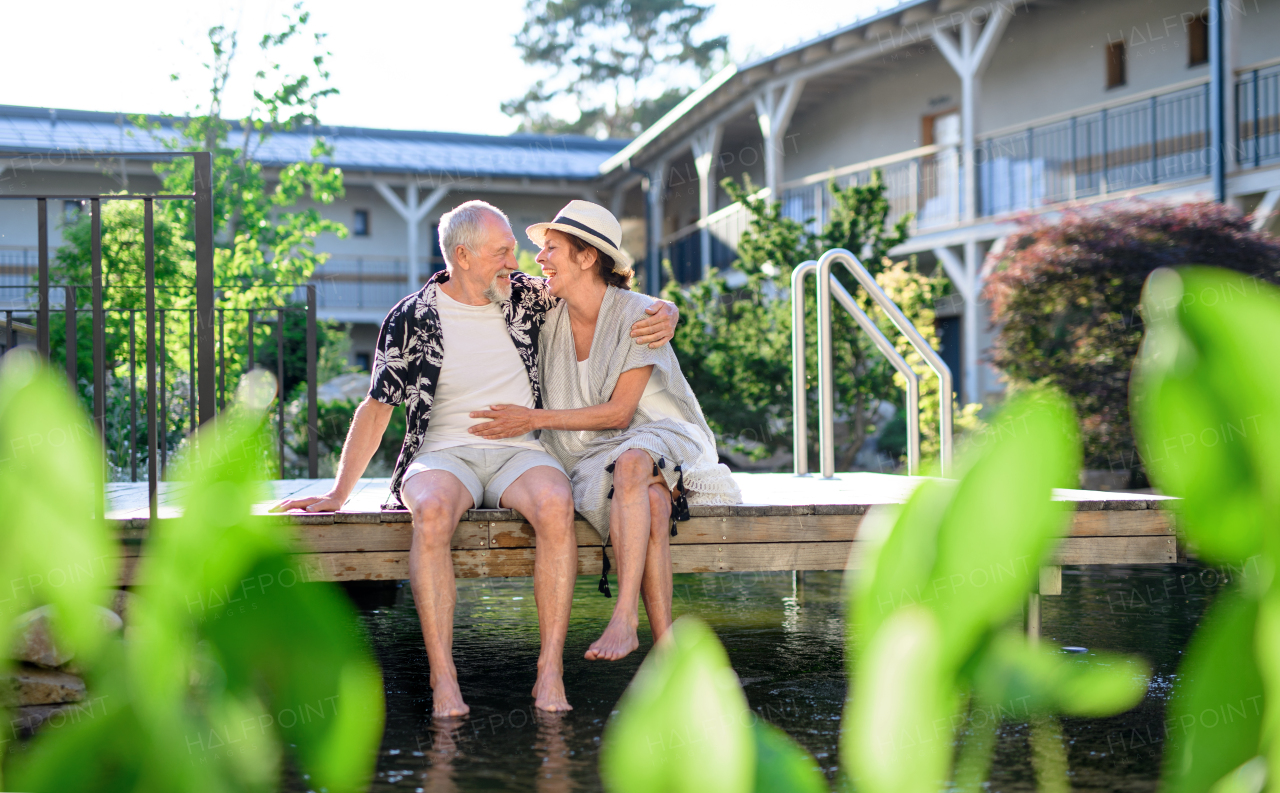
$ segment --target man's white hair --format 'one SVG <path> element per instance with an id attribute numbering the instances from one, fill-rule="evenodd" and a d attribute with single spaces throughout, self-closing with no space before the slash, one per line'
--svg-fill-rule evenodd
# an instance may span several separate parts
<path id="1" fill-rule="evenodd" d="M 448 266 L 455 267 L 454 254 L 457 246 L 461 245 L 472 253 L 476 253 L 485 240 L 486 230 L 486 213 L 491 213 L 499 218 L 510 228 L 509 219 L 500 209 L 482 200 L 471 200 L 459 205 L 440 217 L 438 230 L 441 252 Z"/>

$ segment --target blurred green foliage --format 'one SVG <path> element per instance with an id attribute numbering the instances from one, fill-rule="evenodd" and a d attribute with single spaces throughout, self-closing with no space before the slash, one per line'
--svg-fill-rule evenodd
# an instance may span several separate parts
<path id="1" fill-rule="evenodd" d="M 1148 330 L 1133 374 L 1132 409 L 1141 452 L 1150 478 L 1166 494 L 1178 496 L 1179 528 L 1191 550 L 1207 561 L 1244 568 L 1250 560 L 1256 574 L 1239 576 L 1240 585 L 1214 603 L 1188 648 L 1170 707 L 1168 748 L 1165 753 L 1164 790 L 1168 793 L 1260 790 L 1270 768 L 1270 789 L 1275 789 L 1280 762 L 1280 586 L 1275 579 L 1280 562 L 1280 375 L 1270 352 L 1280 333 L 1280 290 L 1244 273 L 1199 267 L 1156 270 L 1147 281 L 1141 307 Z"/>
<path id="2" fill-rule="evenodd" d="M 1052 740 L 1054 714 L 1103 716 L 1129 709 L 1144 696 L 1148 672 L 1141 661 L 1100 653 L 1070 660 L 1056 648 L 1031 642 L 1020 632 L 1009 628 L 1066 526 L 1066 504 L 1050 500 L 1051 488 L 1072 486 L 1078 473 L 1079 444 L 1070 407 L 1055 393 L 1030 392 L 1012 400 L 985 431 L 972 439 L 960 481 L 925 480 L 903 507 L 867 516 L 859 533 L 871 544 L 850 588 L 848 665 L 851 682 L 841 746 L 842 762 L 863 792 L 872 793 L 914 793 L 940 790 L 950 783 L 963 790 L 978 790 L 987 777 L 998 719 L 985 716 L 1009 711 L 1050 728 L 1040 730 L 1041 741 Z M 1062 748 L 1046 746 L 1046 753 L 1062 756 Z"/>
<path id="3" fill-rule="evenodd" d="M 1068 504 L 1051 499 L 1053 487 L 1072 487 L 1078 474 L 1079 442 L 1071 408 L 1058 393 L 1032 390 L 1015 397 L 988 428 L 970 438 L 958 480 L 924 479 L 904 506 L 869 512 L 858 530 L 867 547 L 860 569 L 850 573 L 846 655 L 850 684 L 841 737 L 841 766 L 861 793 L 935 793 L 940 790 L 980 791 L 987 781 L 999 722 L 1006 714 L 1031 724 L 1034 761 L 1042 790 L 1068 790 L 1066 755 L 1057 714 L 1096 718 L 1128 710 L 1144 697 L 1150 674 L 1144 661 L 1101 651 L 1076 658 L 1011 627 L 1068 524 Z M 822 790 L 826 787 L 809 756 L 776 728 L 761 724 L 751 738 L 753 718 L 719 643 L 704 625 L 684 617 L 645 661 L 606 730 L 601 757 L 601 774 L 610 790 L 628 793 L 675 790 Z"/>
<path id="4" fill-rule="evenodd" d="M 360 790 L 370 781 L 383 723 L 382 682 L 355 612 L 333 585 L 313 582 L 317 572 L 299 564 L 290 530 L 276 519 L 252 515 L 252 506 L 264 497 L 262 481 L 273 466 L 265 409 L 276 391 L 269 375 L 247 377 L 235 406 L 198 432 L 180 464 L 182 517 L 152 524 L 128 611 L 128 638 L 93 649 L 83 613 L 114 586 L 116 549 L 101 517 L 101 452 L 92 440 L 34 446 L 29 461 L 3 471 L 3 499 L 20 508 L 3 523 L 6 572 L 32 574 L 94 554 L 104 572 L 78 588 L 35 592 L 35 599 L 57 603 L 67 637 L 83 662 L 88 688 L 104 711 L 43 731 L 4 768 L 10 788 L 35 791 L 101 790 L 266 791 L 279 787 L 284 746 L 315 787 L 337 792 Z M 19 356 L 8 356 L 0 378 L 0 430 L 6 438 L 45 436 L 87 425 L 87 417 L 61 385 L 61 376 Z M 58 532 L 63 542 L 49 543 L 49 530 Z"/>
<path id="5" fill-rule="evenodd" d="M 694 617 L 681 617 L 651 651 L 618 704 L 618 715 L 606 725 L 599 768 L 607 789 L 621 793 L 750 793 L 754 791 L 826 791 L 826 786 L 815 760 L 779 729 L 761 722 L 750 708 L 725 651 L 711 629 Z"/>

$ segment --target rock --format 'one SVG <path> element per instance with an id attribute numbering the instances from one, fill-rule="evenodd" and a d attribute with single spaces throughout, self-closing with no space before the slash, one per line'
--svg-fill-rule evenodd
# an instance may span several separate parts
<path id="1" fill-rule="evenodd" d="M 76 723 L 85 718 L 95 715 L 92 702 L 88 708 L 84 703 L 64 703 L 52 705 L 33 705 L 16 708 L 11 717 L 10 726 L 19 738 L 30 738 L 41 727 L 46 724 L 55 729 L 67 723 Z M 98 711 L 104 710 L 99 706 Z"/>
<path id="2" fill-rule="evenodd" d="M 53 607 L 46 605 L 23 614 L 14 622 L 14 637 L 9 658 L 49 668 L 63 666 L 75 656 L 71 650 L 56 646 L 50 624 Z M 106 632 L 118 631 L 124 623 L 114 611 L 100 607 L 96 607 L 102 628 Z"/>
<path id="3" fill-rule="evenodd" d="M 85 684 L 81 678 L 64 672 L 24 665 L 12 670 L 0 673 L 0 706 L 15 707 L 81 702 L 85 695 Z"/>

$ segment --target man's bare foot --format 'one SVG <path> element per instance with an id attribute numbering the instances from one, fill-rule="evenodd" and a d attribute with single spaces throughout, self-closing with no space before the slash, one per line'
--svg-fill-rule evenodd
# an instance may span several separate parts
<path id="1" fill-rule="evenodd" d="M 601 637 L 593 643 L 585 654 L 585 658 L 589 660 L 619 660 L 638 648 L 637 625 L 624 620 L 615 615 L 611 620 Z"/>
<path id="2" fill-rule="evenodd" d="M 563 712 L 572 710 L 572 706 L 568 702 L 564 689 L 562 673 L 559 669 L 544 671 L 539 663 L 539 672 L 532 693 L 535 698 L 535 707 L 542 711 L 553 712 Z"/>
<path id="3" fill-rule="evenodd" d="M 443 680 L 432 683 L 433 697 L 433 717 L 438 718 L 447 718 L 464 716 L 468 714 L 470 709 L 463 700 L 456 680 Z"/>

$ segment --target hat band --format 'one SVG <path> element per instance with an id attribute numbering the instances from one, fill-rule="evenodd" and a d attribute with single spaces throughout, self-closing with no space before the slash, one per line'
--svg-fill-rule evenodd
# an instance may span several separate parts
<path id="1" fill-rule="evenodd" d="M 617 248 L 617 245 L 602 234 L 589 226 L 573 219 L 562 216 L 559 216 L 551 222 L 555 224 L 561 224 L 571 226 L 588 234 L 600 241 L 611 248 Z"/>

